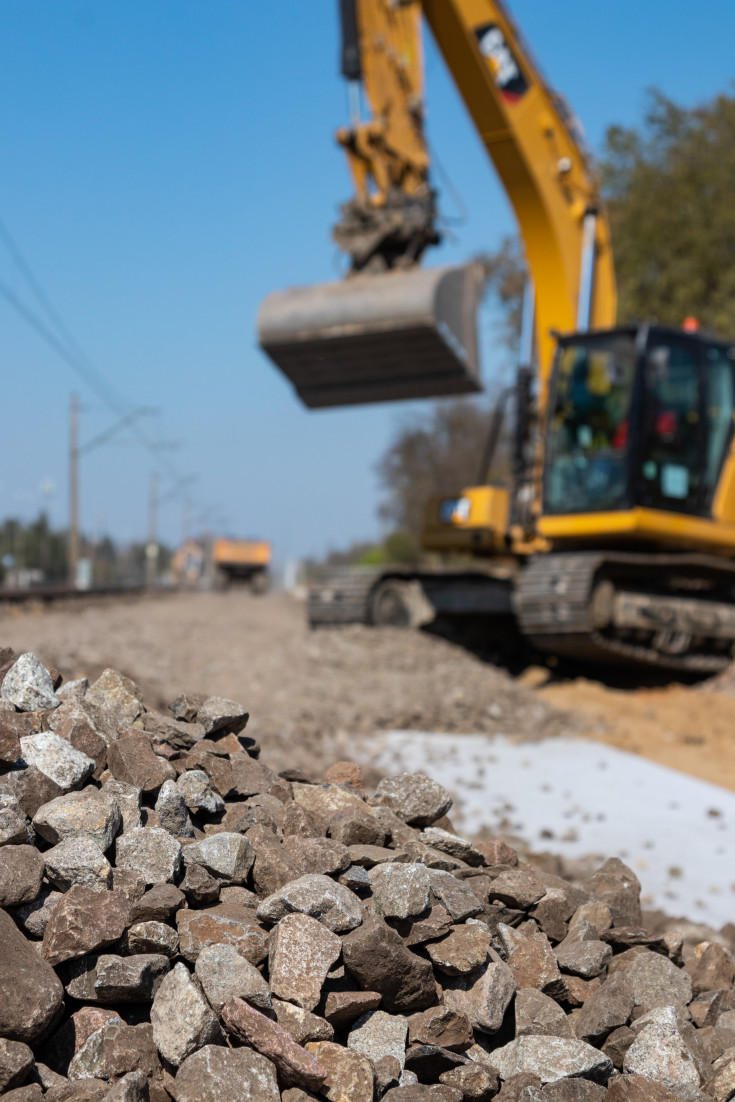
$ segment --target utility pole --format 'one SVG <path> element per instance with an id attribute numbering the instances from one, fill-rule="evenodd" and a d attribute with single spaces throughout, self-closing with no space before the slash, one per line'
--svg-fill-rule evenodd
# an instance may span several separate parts
<path id="1" fill-rule="evenodd" d="M 69 523 L 68 546 L 68 580 L 71 587 L 76 589 L 77 575 L 77 567 L 79 559 L 79 399 L 77 393 L 72 393 L 70 400 L 69 419 Z"/>
<path id="2" fill-rule="evenodd" d="M 158 482 L 158 475 L 157 471 L 151 471 L 149 481 L 148 514 L 148 541 L 146 547 L 146 576 L 145 580 L 147 588 L 153 588 L 156 582 L 159 552 L 158 533 L 158 511 L 159 505 Z"/>

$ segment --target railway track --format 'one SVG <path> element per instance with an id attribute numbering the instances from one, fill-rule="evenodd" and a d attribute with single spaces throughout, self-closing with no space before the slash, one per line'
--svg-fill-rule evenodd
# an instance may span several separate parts
<path id="1" fill-rule="evenodd" d="M 70 586 L 37 586 L 26 588 L 0 588 L 0 611 L 4 606 L 28 603 L 39 603 L 44 605 L 65 601 L 78 602 L 114 598 L 128 598 L 149 593 L 143 585 L 138 586 L 106 586 L 80 590 Z"/>

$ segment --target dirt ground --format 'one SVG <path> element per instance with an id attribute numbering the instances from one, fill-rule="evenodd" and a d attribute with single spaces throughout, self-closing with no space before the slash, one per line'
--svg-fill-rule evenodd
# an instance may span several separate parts
<path id="1" fill-rule="evenodd" d="M 312 632 L 306 628 L 303 606 L 282 592 L 259 598 L 237 591 L 227 594 L 177 594 L 81 608 L 11 611 L 0 614 L 0 644 L 34 652 L 68 676 L 96 676 L 106 665 L 116 667 L 142 685 L 148 705 L 162 708 L 184 688 L 233 697 L 251 710 L 250 732 L 261 740 L 269 763 L 297 764 L 315 774 L 340 756 L 349 756 L 351 740 L 395 728 L 512 735 L 528 739 L 564 734 L 583 734 L 735 790 L 735 675 L 729 673 L 702 685 L 612 686 L 594 679 L 549 677 L 549 671 L 531 667 L 515 679 L 453 644 L 430 634 L 358 627 Z"/>
<path id="2" fill-rule="evenodd" d="M 349 756 L 350 740 L 392 728 L 494 733 L 511 731 L 527 738 L 542 737 L 573 728 L 573 721 L 542 701 L 532 689 L 516 684 L 508 675 L 444 640 L 426 634 L 352 626 L 341 630 L 308 631 L 303 605 L 282 592 L 259 597 L 237 590 L 227 593 L 188 593 L 82 607 L 5 613 L 0 619 L 0 646 L 12 646 L 17 652 L 31 650 L 69 676 L 95 676 L 108 665 L 118 669 L 140 684 L 148 707 L 164 708 L 184 688 L 226 696 L 244 704 L 252 713 L 248 732 L 261 740 L 269 764 L 295 765 L 317 774 L 338 757 Z"/>

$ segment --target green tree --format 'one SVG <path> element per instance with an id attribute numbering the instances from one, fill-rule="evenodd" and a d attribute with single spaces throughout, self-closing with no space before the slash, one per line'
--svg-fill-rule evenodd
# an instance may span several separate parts
<path id="1" fill-rule="evenodd" d="M 735 334 L 735 205 L 732 198 L 735 181 L 735 96 L 722 94 L 702 106 L 684 109 L 654 89 L 649 94 L 643 124 L 637 128 L 611 127 L 607 133 L 602 165 L 604 193 L 608 203 L 619 292 L 619 320 L 656 318 L 663 323 L 680 325 L 685 316 L 695 315 L 705 327 L 727 334 Z"/>

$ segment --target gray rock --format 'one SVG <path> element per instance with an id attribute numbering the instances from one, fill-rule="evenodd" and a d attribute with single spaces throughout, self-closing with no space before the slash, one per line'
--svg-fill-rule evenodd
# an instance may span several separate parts
<path id="1" fill-rule="evenodd" d="M 579 923 L 565 939 L 556 946 L 555 953 L 559 967 L 563 971 L 587 979 L 595 978 L 604 970 L 612 956 L 612 947 L 597 938 L 597 931 L 587 923 Z"/>
<path id="2" fill-rule="evenodd" d="M 52 733 L 41 732 L 33 735 L 22 736 L 20 740 L 23 758 L 29 765 L 33 765 L 65 792 L 77 788 L 95 772 L 95 761 L 77 750 L 65 739 Z"/>
<path id="3" fill-rule="evenodd" d="M 614 926 L 641 927 L 640 884 L 636 876 L 623 862 L 616 858 L 610 858 L 582 885 L 599 901 L 605 903 L 610 907 Z"/>
<path id="4" fill-rule="evenodd" d="M 0 796 L 0 846 L 23 844 L 33 844 L 34 836 L 30 822 L 15 796 L 3 792 Z"/>
<path id="5" fill-rule="evenodd" d="M 163 1058 L 177 1067 L 189 1056 L 204 1046 L 221 1041 L 222 1035 L 218 1022 L 207 1001 L 198 981 L 192 977 L 185 966 L 180 962 L 164 978 L 153 1001 L 151 1009 L 151 1019 L 155 1044 Z"/>
<path id="6" fill-rule="evenodd" d="M 28 942 L 7 913 L 0 909 L 0 1000 L 0 1036 L 10 1040 L 33 1043 L 51 1026 L 62 1006 L 63 988 L 50 965 L 41 957 L 32 943 Z"/>
<path id="7" fill-rule="evenodd" d="M 333 1040 L 334 1036 L 334 1026 L 324 1018 L 291 1003 L 274 998 L 272 1004 L 275 1011 L 278 1024 L 287 1031 L 298 1044 L 304 1045 L 310 1041 Z"/>
<path id="8" fill-rule="evenodd" d="M 502 1079 L 507 1080 L 517 1075 L 528 1074 L 536 1076 L 544 1084 L 567 1078 L 584 1077 L 605 1081 L 612 1071 L 612 1065 L 608 1057 L 585 1042 L 571 1039 L 545 1036 L 523 1036 L 492 1052 L 491 1058 Z"/>
<path id="9" fill-rule="evenodd" d="M 214 876 L 231 884 L 244 884 L 254 861 L 254 850 L 247 838 L 237 833 L 221 832 L 186 846 L 183 852 L 185 865 L 197 864 L 202 866 Z"/>
<path id="10" fill-rule="evenodd" d="M 131 727 L 145 710 L 140 689 L 131 679 L 112 669 L 106 669 L 89 688 L 83 701 L 97 711 L 114 731 Z"/>
<path id="11" fill-rule="evenodd" d="M 40 892 L 33 902 L 19 906 L 15 909 L 14 916 L 21 925 L 25 933 L 34 938 L 42 938 L 55 905 L 63 898 L 63 893 L 53 890 L 46 886 L 42 886 Z"/>
<path id="12" fill-rule="evenodd" d="M 7 672 L 2 682 L 2 697 L 10 702 L 21 712 L 30 712 L 55 708 L 59 706 L 61 702 L 55 693 L 50 673 L 33 653 L 21 654 Z"/>
<path id="13" fill-rule="evenodd" d="M 313 1010 L 321 1000 L 322 989 L 328 973 L 341 954 L 342 945 L 338 936 L 316 919 L 302 913 L 284 915 L 271 934 L 269 956 L 270 983 L 273 994 L 282 999 L 290 1001 L 307 1010 Z"/>
<path id="14" fill-rule="evenodd" d="M 288 913 L 299 912 L 315 918 L 337 934 L 353 930 L 363 921 L 363 910 L 358 898 L 348 889 L 324 875 L 311 874 L 292 881 L 266 898 L 257 909 L 257 915 L 261 920 L 276 923 Z"/>
<path id="15" fill-rule="evenodd" d="M 97 844 L 103 852 L 107 851 L 122 827 L 122 816 L 118 805 L 112 796 L 100 791 L 69 792 L 40 807 L 32 821 L 35 831 L 48 842 L 55 844 L 72 837 L 83 837 Z"/>
<path id="16" fill-rule="evenodd" d="M 244 1102 L 245 1098 L 255 1102 L 279 1102 L 281 1097 L 277 1082 L 275 1067 L 267 1058 L 247 1047 L 232 1049 L 207 1045 L 183 1061 L 176 1077 L 176 1102 Z"/>
<path id="17" fill-rule="evenodd" d="M 89 688 L 89 682 L 87 678 L 83 677 L 64 683 L 56 692 L 57 697 L 63 702 L 70 700 L 80 700 L 84 698 Z"/>
<path id="18" fill-rule="evenodd" d="M 111 778 L 102 787 L 101 792 L 113 798 L 117 804 L 122 817 L 122 831 L 127 832 L 142 825 L 141 812 L 142 791 L 139 787 Z"/>
<path id="19" fill-rule="evenodd" d="M 125 950 L 131 954 L 163 954 L 170 958 L 177 955 L 179 944 L 178 933 L 174 928 L 160 921 L 148 921 L 132 924 L 126 933 Z"/>
<path id="20" fill-rule="evenodd" d="M 120 1002 L 147 1002 L 153 999 L 170 968 L 169 958 L 162 954 L 140 954 L 124 957 L 113 954 L 103 954 L 98 957 L 95 972 L 94 988 L 97 1001 L 108 1004 Z"/>
<path id="21" fill-rule="evenodd" d="M 148 1102 L 149 1096 L 149 1086 L 147 1077 L 141 1068 L 128 1073 L 115 1082 L 105 1096 L 104 1102 Z"/>
<path id="22" fill-rule="evenodd" d="M 374 1064 L 384 1057 L 392 1057 L 398 1061 L 401 1073 L 405 1065 L 405 1053 L 408 1028 L 408 1020 L 404 1015 L 389 1014 L 380 1010 L 374 1010 L 360 1017 L 353 1026 L 347 1038 L 348 1047 L 369 1057 Z"/>
<path id="23" fill-rule="evenodd" d="M 388 862 L 376 866 L 369 871 L 375 911 L 383 916 L 404 919 L 417 916 L 427 909 L 431 882 L 428 871 L 423 865 Z"/>
<path id="24" fill-rule="evenodd" d="M 515 1007 L 516 1037 L 529 1035 L 538 1036 L 552 1036 L 574 1038 L 575 1034 L 570 1020 L 559 1005 L 551 998 L 535 988 L 524 988 L 516 991 Z"/>
<path id="25" fill-rule="evenodd" d="M 194 829 L 183 794 L 175 781 L 168 779 L 161 787 L 155 804 L 155 808 L 160 827 L 166 830 L 175 837 L 194 837 Z"/>
<path id="26" fill-rule="evenodd" d="M 428 874 L 430 878 L 432 895 L 449 913 L 454 922 L 461 922 L 482 912 L 483 908 L 483 903 L 465 882 L 459 880 L 449 872 L 435 869 L 428 869 Z"/>
<path id="27" fill-rule="evenodd" d="M 437 827 L 427 827 L 419 836 L 419 841 L 431 847 L 460 860 L 473 867 L 481 866 L 484 862 L 482 855 L 468 840 Z"/>
<path id="28" fill-rule="evenodd" d="M 376 795 L 382 803 L 388 806 L 405 822 L 414 826 L 429 826 L 447 813 L 453 803 L 451 794 L 439 784 L 421 773 L 403 774 L 385 778 L 381 781 L 376 790 Z"/>
<path id="29" fill-rule="evenodd" d="M 33 1067 L 34 1059 L 32 1050 L 26 1045 L 21 1042 L 8 1040 L 0 1038 L 0 1094 L 22 1085 Z"/>
<path id="30" fill-rule="evenodd" d="M 200 810 L 212 815 L 219 814 L 224 808 L 224 801 L 221 796 L 212 789 L 207 773 L 202 770 L 197 769 L 184 771 L 175 783 L 183 795 L 187 807 L 191 810 Z"/>
<path id="31" fill-rule="evenodd" d="M 144 877 L 147 885 L 152 885 L 162 882 L 169 883 L 175 880 L 181 868 L 181 845 L 167 831 L 157 827 L 140 827 L 124 833 L 119 837 L 116 847 L 116 866 L 137 871 Z"/>
<path id="32" fill-rule="evenodd" d="M 222 697 L 212 696 L 207 698 L 200 706 L 197 713 L 197 722 L 203 725 L 205 736 L 225 728 L 234 733 L 238 733 L 244 729 L 250 716 L 239 703 Z"/>
<path id="33" fill-rule="evenodd" d="M 44 865 L 43 857 L 33 846 L 23 845 L 14 845 L 0 848 L 0 907 L 15 907 L 22 904 L 31 904 L 40 894 Z"/>
<path id="34" fill-rule="evenodd" d="M 64 892 L 74 885 L 79 885 L 101 891 L 107 891 L 112 886 L 112 870 L 111 865 L 98 845 L 84 836 L 69 837 L 43 854 L 45 865 L 46 876 L 52 884 Z"/>
<path id="35" fill-rule="evenodd" d="M 444 984 L 444 1002 L 449 1009 L 468 1018 L 474 1028 L 483 1033 L 494 1034 L 500 1029 L 507 1009 L 517 987 L 509 966 L 492 950 L 487 962 L 480 970 L 470 976 L 446 977 Z"/>
<path id="36" fill-rule="evenodd" d="M 684 1102 L 695 1102 L 699 1096 L 702 1078 L 692 1051 L 682 1035 L 675 1006 L 659 1006 L 647 1016 L 648 1022 L 640 1031 L 624 1057 L 623 1068 L 626 1073 L 642 1075 L 666 1087 Z"/>
<path id="37" fill-rule="evenodd" d="M 240 955 L 234 947 L 226 944 L 215 944 L 206 947 L 199 953 L 195 966 L 195 973 L 213 1010 L 219 1016 L 225 1003 L 232 997 L 240 997 L 262 1010 L 271 1010 L 272 1006 L 268 985 L 256 967 Z"/>
<path id="38" fill-rule="evenodd" d="M 616 1029 L 624 1025 L 628 1021 L 635 1002 L 633 994 L 624 973 L 612 976 L 586 999 L 574 1016 L 574 1025 L 577 1036 L 582 1039 L 595 1040 L 606 1036 Z"/>
<path id="39" fill-rule="evenodd" d="M 76 1081 L 102 1081 L 113 1080 L 139 1070 L 149 1079 L 161 1079 L 160 1061 L 153 1041 L 151 1026 L 146 1023 L 132 1026 L 115 1017 L 109 1019 L 92 1032 L 87 1034 L 69 1065 L 69 1078 L 72 1083 Z M 85 1099 L 96 1096 L 83 1093 L 70 1097 Z M 105 1093 L 103 1102 L 107 1102 L 109 1096 Z"/>
<path id="40" fill-rule="evenodd" d="M 692 997 L 692 981 L 688 973 L 660 954 L 645 950 L 632 949 L 620 954 L 610 962 L 609 975 L 623 976 L 634 999 L 634 1004 L 647 1010 L 660 1006 L 688 1004 Z"/>

